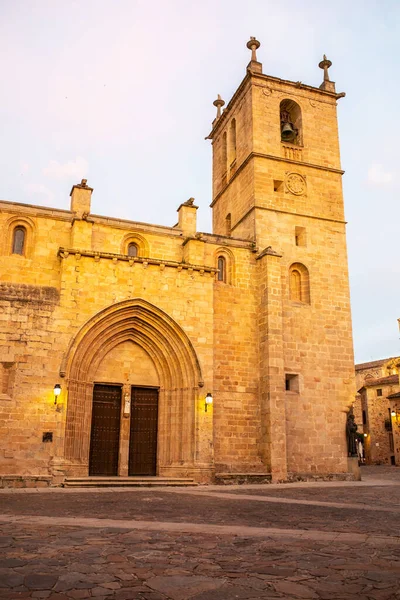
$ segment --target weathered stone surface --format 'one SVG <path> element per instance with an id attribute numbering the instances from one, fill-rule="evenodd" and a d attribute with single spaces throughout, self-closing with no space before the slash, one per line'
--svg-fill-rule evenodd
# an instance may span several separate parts
<path id="1" fill-rule="evenodd" d="M 274 583 L 275 590 L 284 594 L 287 596 L 292 596 L 298 598 L 307 598 L 314 599 L 319 597 L 315 591 L 304 585 L 293 582 L 285 581 L 287 582 L 280 582 Z"/>
<path id="2" fill-rule="evenodd" d="M 57 582 L 58 578 L 52 575 L 39 573 L 30 574 L 25 576 L 24 580 L 24 584 L 27 588 L 31 589 L 42 590 L 49 590 L 53 588 Z"/>
<path id="3" fill-rule="evenodd" d="M 11 588 L 16 587 L 24 583 L 24 576 L 17 574 L 19 573 L 14 573 L 10 572 L 12 573 L 5 573 L 1 574 L 0 579 L 0 588 Z"/>
<path id="4" fill-rule="evenodd" d="M 3 546 L 0 561 L 0 580 L 5 587 L 0 587 L 0 599 L 84 600 L 91 598 L 110 600 L 255 600 L 271 599 L 352 600 L 357 597 L 372 600 L 396 600 L 400 581 L 399 558 L 400 543 L 392 524 L 400 512 L 396 506 L 400 496 L 400 469 L 366 467 L 364 485 L 345 483 L 327 487 L 323 484 L 272 486 L 268 491 L 276 496 L 265 511 L 265 486 L 245 489 L 231 488 L 221 496 L 220 488 L 203 488 L 193 491 L 157 492 L 157 502 L 148 503 L 149 492 L 103 492 L 0 492 L 0 502 L 8 514 L 0 517 L 1 528 L 8 543 Z M 36 573 L 46 573 L 59 580 L 51 590 L 38 590 L 25 584 L 38 584 L 29 578 Z M 145 505 L 153 515 L 154 531 L 148 524 L 130 520 L 134 512 L 142 514 Z M 341 500 L 334 509 L 321 507 L 321 501 Z M 125 557 L 125 561 L 107 562 L 109 556 Z M 62 519 L 68 511 L 72 519 L 60 525 Z M 292 504 L 299 496 L 305 500 L 306 504 Z M 41 514 L 40 522 L 34 523 L 34 513 Z M 211 521 L 221 525 L 217 533 Z M 375 486 L 380 476 L 383 485 Z M 373 484 L 368 486 L 368 472 Z M 111 511 L 117 520 L 109 519 Z M 232 530 L 232 523 L 236 524 L 235 535 Z M 140 558 L 134 558 L 139 548 Z M 13 563 L 20 558 L 22 565 Z M 354 505 L 356 496 L 360 505 Z"/>
<path id="5" fill-rule="evenodd" d="M 186 600 L 205 591 L 216 590 L 224 584 L 226 580 L 221 578 L 213 578 L 202 576 L 172 576 L 164 577 L 160 576 L 151 578 L 145 582 L 149 587 L 158 591 L 175 600 Z"/>

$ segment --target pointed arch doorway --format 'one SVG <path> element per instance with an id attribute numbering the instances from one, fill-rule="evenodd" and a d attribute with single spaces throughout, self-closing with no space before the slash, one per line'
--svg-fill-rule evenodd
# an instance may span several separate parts
<path id="1" fill-rule="evenodd" d="M 153 360 L 145 350 L 132 337 L 128 339 L 116 340 L 116 345 L 106 352 L 94 374 L 93 402 L 92 409 L 89 460 L 89 475 L 157 475 L 158 402 L 160 378 Z"/>
<path id="2" fill-rule="evenodd" d="M 89 475 L 94 412 L 93 407 L 98 385 L 119 385 L 121 390 L 120 429 L 117 474 L 122 475 L 132 474 L 136 470 L 150 470 L 149 463 L 157 474 L 163 474 L 164 470 L 171 472 L 172 467 L 192 469 L 195 459 L 195 410 L 199 387 L 203 386 L 200 365 L 190 340 L 180 326 L 163 311 L 142 299 L 133 299 L 111 306 L 100 312 L 83 326 L 70 345 L 63 367 L 68 386 L 68 398 L 64 453 L 66 475 L 81 476 Z M 143 392 L 140 396 L 135 389 L 157 389 L 157 418 L 154 417 L 155 393 L 153 392 L 153 406 L 150 410 L 152 422 L 156 422 L 155 458 L 142 458 L 139 465 L 132 456 L 138 456 L 138 447 L 134 453 L 130 446 L 131 440 L 134 447 L 141 439 L 143 455 L 143 442 L 149 432 L 135 430 L 138 420 L 138 415 L 143 408 Z M 139 385 L 140 371 L 133 378 L 121 372 L 121 382 L 109 381 L 108 373 L 115 372 L 115 356 L 121 354 L 121 347 L 129 345 L 136 348 L 136 353 L 146 358 L 144 369 L 149 375 Z"/>

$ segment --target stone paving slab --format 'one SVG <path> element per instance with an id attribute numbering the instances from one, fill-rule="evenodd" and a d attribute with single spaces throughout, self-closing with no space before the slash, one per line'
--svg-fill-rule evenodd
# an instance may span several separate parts
<path id="1" fill-rule="evenodd" d="M 382 488 L 382 496 L 377 500 L 377 491 L 367 495 L 358 493 L 352 497 L 358 502 L 351 502 L 351 494 L 347 493 L 344 500 L 342 490 L 338 492 L 332 488 L 329 493 L 318 490 L 303 490 L 274 491 L 270 492 L 264 486 L 260 486 L 256 489 L 245 489 L 225 490 L 221 491 L 211 490 L 199 492 L 195 491 L 186 492 L 192 495 L 203 496 L 209 496 L 226 500 L 232 499 L 276 503 L 282 504 L 307 505 L 326 507 L 362 510 L 369 510 L 376 511 L 378 505 L 380 512 L 400 513 L 400 502 L 395 501 L 400 499 L 400 487 L 397 495 L 392 493 L 388 496 L 386 488 Z M 334 499 L 336 497 L 337 501 L 328 500 L 328 498 Z M 172 493 L 177 490 L 171 490 Z M 367 504 L 367 497 L 369 501 Z"/>
<path id="2" fill-rule="evenodd" d="M 229 600 L 235 598 L 287 598 L 346 599 L 357 598 L 394 600 L 400 598 L 400 559 L 399 546 L 389 539 L 384 546 L 360 543 L 350 535 L 346 541 L 319 540 L 291 537 L 249 536 L 245 531 L 240 535 L 165 531 L 161 523 L 156 531 L 120 529 L 114 527 L 93 528 L 89 527 L 48 526 L 24 523 L 11 523 L 2 526 L 0 569 L 0 599 L 28 598 L 71 599 L 99 598 L 106 600 Z"/>
<path id="3" fill-rule="evenodd" d="M 94 528 L 101 528 L 107 527 L 115 529 L 157 531 L 161 529 L 165 531 L 195 533 L 204 533 L 226 535 L 234 535 L 256 537 L 266 537 L 277 538 L 288 537 L 296 539 L 311 539 L 335 542 L 340 541 L 379 545 L 383 545 L 389 542 L 395 546 L 400 546 L 400 536 L 388 536 L 373 534 L 369 532 L 362 533 L 313 530 L 296 528 L 290 529 L 268 527 L 255 527 L 228 525 L 212 525 L 204 523 L 199 523 L 162 521 L 121 520 L 102 518 L 98 519 L 94 518 L 33 516 L 26 515 L 22 516 L 12 516 L 0 514 L 0 524 L 7 524 L 14 523 L 18 525 L 24 524 L 48 527 L 67 526 L 78 526 Z"/>
<path id="4" fill-rule="evenodd" d="M 108 518 L 147 521 L 161 521 L 203 523 L 223 526 L 227 524 L 254 527 L 266 527 L 312 529 L 341 532 L 365 533 L 367 529 L 371 534 L 382 535 L 400 535 L 397 516 L 383 511 L 369 511 L 351 507 L 337 507 L 303 504 L 264 503 L 256 498 L 244 501 L 232 494 L 228 497 L 219 497 L 209 494 L 203 497 L 184 489 L 179 492 L 132 490 L 117 495 L 89 493 L 74 494 L 72 503 L 68 494 L 47 495 L 24 495 L 2 494 L 0 502 L 0 511 L 5 514 L 38 516 L 71 517 L 79 518 L 89 515 L 95 518 Z"/>
<path id="5" fill-rule="evenodd" d="M 243 495 L 265 496 L 283 499 L 304 500 L 314 502 L 328 502 L 338 504 L 343 504 L 356 505 L 360 508 L 366 507 L 381 508 L 387 508 L 391 510 L 400 510 L 400 486 L 391 486 L 389 492 L 386 486 L 364 487 L 360 489 L 354 488 L 347 488 L 345 491 L 341 488 L 333 488 L 324 489 L 311 487 L 307 488 L 293 488 L 286 486 L 282 489 L 270 489 L 266 486 L 263 487 L 259 486 L 255 489 L 244 488 L 232 490 L 223 490 L 232 494 Z"/>
<path id="6" fill-rule="evenodd" d="M 393 503 L 397 497 L 400 470 L 371 472 L 370 485 L 364 482 L 362 495 L 355 500 L 353 492 L 361 489 L 354 483 L 350 486 L 282 486 L 284 503 L 278 496 L 270 498 L 273 486 L 253 486 L 240 489 L 207 487 L 203 493 L 169 492 L 156 490 L 97 493 L 92 490 L 73 494 L 60 490 L 54 493 L 0 494 L 0 560 L 0 600 L 28 599 L 71 600 L 87 599 L 112 600 L 226 600 L 239 599 L 400 600 L 400 543 L 399 518 Z"/>

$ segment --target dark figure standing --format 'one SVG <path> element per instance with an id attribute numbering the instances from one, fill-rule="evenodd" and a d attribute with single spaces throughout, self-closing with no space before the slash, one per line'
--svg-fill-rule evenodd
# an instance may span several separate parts
<path id="1" fill-rule="evenodd" d="M 346 425 L 346 432 L 348 451 L 348 456 L 358 456 L 356 438 L 357 425 L 355 422 L 355 418 L 353 413 L 353 409 L 352 407 L 348 413 Z"/>

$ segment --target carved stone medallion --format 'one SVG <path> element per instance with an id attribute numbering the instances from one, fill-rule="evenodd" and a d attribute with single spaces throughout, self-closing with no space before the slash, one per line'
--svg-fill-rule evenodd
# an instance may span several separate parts
<path id="1" fill-rule="evenodd" d="M 305 178 L 301 175 L 297 173 L 287 173 L 286 176 L 286 182 L 285 180 L 287 190 L 291 193 L 298 196 L 305 194 L 306 190 L 306 183 Z"/>

